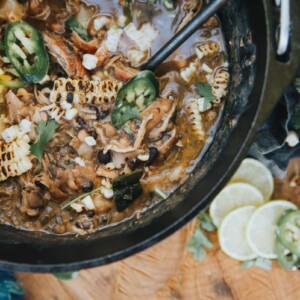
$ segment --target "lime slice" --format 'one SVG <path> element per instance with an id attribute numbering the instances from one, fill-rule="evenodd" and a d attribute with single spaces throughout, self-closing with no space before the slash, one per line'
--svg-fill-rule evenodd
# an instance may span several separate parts
<path id="1" fill-rule="evenodd" d="M 227 214 L 236 209 L 242 207 L 251 205 L 256 206 L 261 206 L 264 202 L 264 198 L 261 192 L 256 188 L 246 183 L 233 183 L 233 184 L 226 186 L 216 197 L 211 204 L 209 212 L 213 222 L 218 228 L 222 221 Z"/>
<path id="2" fill-rule="evenodd" d="M 273 178 L 271 173 L 263 164 L 256 160 L 251 158 L 247 158 L 242 161 L 240 166 L 234 175 L 231 179 L 229 183 L 238 182 L 244 182 L 250 184 L 254 186 L 259 190 L 260 190 L 263 195 L 265 200 L 269 200 L 273 192 L 274 187 L 274 183 Z"/>
<path id="3" fill-rule="evenodd" d="M 252 216 L 248 223 L 246 236 L 248 243 L 253 251 L 258 255 L 265 258 L 273 259 L 277 258 L 275 250 L 275 243 L 276 239 L 275 232 L 277 223 L 280 217 L 285 210 L 290 209 L 297 209 L 296 205 L 288 201 L 284 200 L 275 200 L 265 204 L 256 210 Z"/>
<path id="4" fill-rule="evenodd" d="M 248 221 L 256 209 L 256 206 L 246 206 L 237 209 L 229 213 L 224 219 L 220 226 L 218 234 L 220 246 L 224 253 L 233 258 L 242 261 L 246 260 L 250 260 L 256 258 L 257 256 L 250 247 L 247 242 L 246 235 L 246 230 Z"/>

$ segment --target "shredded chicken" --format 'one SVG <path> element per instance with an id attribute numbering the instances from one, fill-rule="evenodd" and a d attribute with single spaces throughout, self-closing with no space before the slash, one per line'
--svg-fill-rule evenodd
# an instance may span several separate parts
<path id="1" fill-rule="evenodd" d="M 83 78 L 89 74 L 82 64 L 82 60 L 79 55 L 77 50 L 68 40 L 64 39 L 57 35 L 47 32 L 43 34 L 46 45 L 49 50 L 51 54 L 63 68 L 67 73 L 69 77 L 74 78 Z"/>

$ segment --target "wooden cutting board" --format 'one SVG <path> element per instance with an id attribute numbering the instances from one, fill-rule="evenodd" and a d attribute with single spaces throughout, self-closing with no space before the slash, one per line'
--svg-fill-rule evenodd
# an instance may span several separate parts
<path id="1" fill-rule="evenodd" d="M 202 300 L 212 299 L 265 300 L 281 299 L 290 300 L 300 299 L 300 271 L 286 271 L 281 269 L 274 260 L 272 271 L 266 271 L 256 267 L 245 270 L 240 269 L 240 263 L 226 256 L 219 248 L 216 235 L 212 234 L 210 238 L 214 243 L 214 247 L 203 261 L 198 262 L 193 259 L 193 255 L 187 252 L 187 243 L 193 232 L 195 225 L 195 220 L 185 227 L 154 247 L 122 261 L 105 266 L 81 271 L 75 279 L 68 281 L 60 281 L 50 274 L 32 274 L 20 273 L 16 276 L 21 280 L 26 291 L 26 299 L 33 300 L 75 300 L 79 299 L 86 300 L 133 300 L 137 299 L 150 300 L 169 300 L 173 299 Z M 292 188 L 289 183 L 294 174 L 300 170 L 300 159 L 291 160 L 285 180 L 277 180 L 273 199 L 288 199 L 300 205 L 300 185 Z"/>

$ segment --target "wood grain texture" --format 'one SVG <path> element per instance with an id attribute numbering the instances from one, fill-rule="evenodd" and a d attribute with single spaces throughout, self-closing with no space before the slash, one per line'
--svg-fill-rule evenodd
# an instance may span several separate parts
<path id="1" fill-rule="evenodd" d="M 202 261 L 198 262 L 193 259 L 193 255 L 187 252 L 186 244 L 193 233 L 195 220 L 185 227 L 164 241 L 145 251 L 114 264 L 92 269 L 80 271 L 79 276 L 71 281 L 60 281 L 50 274 L 32 274 L 20 273 L 16 276 L 21 280 L 26 291 L 26 299 L 31 300 L 92 300 L 96 299 L 105 300 L 173 300 L 177 299 L 188 300 L 208 300 L 212 299 L 223 300 L 235 299 L 240 300 L 279 300 L 283 299 L 288 300 L 300 299 L 300 271 L 283 271 L 274 260 L 272 271 L 266 271 L 256 267 L 245 270 L 240 269 L 240 263 L 226 256 L 218 246 L 216 234 L 211 234 L 210 238 L 214 243 L 214 248 L 209 251 L 207 257 Z M 291 200 L 300 205 L 300 186 L 292 188 L 289 185 L 289 181 L 300 168 L 300 159 L 290 161 L 289 172 L 284 180 L 276 180 L 276 185 L 274 198 L 283 198 Z"/>

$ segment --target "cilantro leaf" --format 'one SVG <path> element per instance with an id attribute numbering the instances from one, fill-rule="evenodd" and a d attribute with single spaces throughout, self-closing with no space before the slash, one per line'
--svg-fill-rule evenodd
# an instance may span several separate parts
<path id="1" fill-rule="evenodd" d="M 46 145 L 53 137 L 57 128 L 59 127 L 58 123 L 54 120 L 52 119 L 47 121 L 40 121 L 37 126 L 36 129 L 38 136 L 34 144 L 31 145 L 30 149 L 30 153 L 35 156 L 36 156 L 39 161 L 39 163 L 42 163 L 43 156 L 45 149 Z"/>
<path id="2" fill-rule="evenodd" d="M 76 277 L 77 277 L 77 276 L 79 272 L 55 272 L 53 273 L 52 273 L 57 279 L 62 280 L 70 280 Z"/>
<path id="3" fill-rule="evenodd" d="M 201 212 L 198 217 L 200 225 L 203 229 L 209 232 L 212 232 L 216 230 L 216 226 L 213 223 L 211 218 L 207 213 L 203 212 Z"/>
<path id="4" fill-rule="evenodd" d="M 188 251 L 194 254 L 194 258 L 199 261 L 205 258 L 206 254 L 204 247 L 209 249 L 213 247 L 213 245 L 210 241 L 203 233 L 200 228 L 197 228 L 195 231 L 194 235 L 191 238 L 188 243 Z"/>
<path id="5" fill-rule="evenodd" d="M 212 86 L 207 83 L 196 83 L 196 88 L 199 94 L 204 97 L 207 101 L 212 101 L 216 99 L 216 97 L 212 92 Z"/>
<path id="6" fill-rule="evenodd" d="M 260 268 L 268 271 L 272 269 L 272 261 L 269 259 L 264 258 L 260 257 L 255 258 L 257 259 L 249 260 L 245 261 L 241 263 L 241 269 L 247 269 L 253 266 L 256 266 Z"/>

